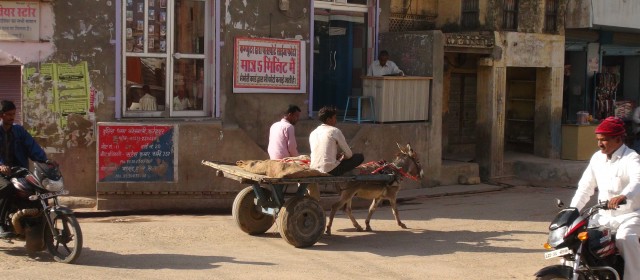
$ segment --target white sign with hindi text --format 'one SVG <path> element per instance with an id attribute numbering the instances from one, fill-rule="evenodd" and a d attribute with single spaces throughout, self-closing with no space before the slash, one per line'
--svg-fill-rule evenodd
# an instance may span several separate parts
<path id="1" fill-rule="evenodd" d="M 239 37 L 235 39 L 234 58 L 234 76 L 233 91 L 236 93 L 299 93 L 306 92 L 306 71 L 305 42 L 300 40 L 287 40 L 264 38 L 247 38 Z"/>
<path id="2" fill-rule="evenodd" d="M 38 1 L 0 1 L 0 41 L 39 41 L 40 8 Z"/>

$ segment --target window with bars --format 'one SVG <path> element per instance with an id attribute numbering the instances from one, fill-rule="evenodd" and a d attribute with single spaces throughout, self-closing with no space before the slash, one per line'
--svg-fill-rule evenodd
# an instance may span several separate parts
<path id="1" fill-rule="evenodd" d="M 479 25 L 479 0 L 462 0 L 461 23 L 462 28 L 477 28 Z"/>
<path id="2" fill-rule="evenodd" d="M 518 11 L 518 1 L 516 0 L 505 0 L 504 2 L 503 25 L 503 29 L 506 30 L 516 30 L 518 22 L 517 23 Z"/>
<path id="3" fill-rule="evenodd" d="M 558 0 L 546 0 L 545 15 L 545 30 L 546 32 L 550 32 L 552 33 L 557 32 L 557 20 L 558 4 Z"/>

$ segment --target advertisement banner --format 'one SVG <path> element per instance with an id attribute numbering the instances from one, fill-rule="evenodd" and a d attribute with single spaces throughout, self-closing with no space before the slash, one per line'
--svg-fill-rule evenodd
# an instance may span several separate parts
<path id="1" fill-rule="evenodd" d="M 113 125 L 98 123 L 98 182 L 167 182 L 175 180 L 174 171 L 175 155 L 174 150 L 176 130 L 174 126 L 166 125 Z"/>
<path id="2" fill-rule="evenodd" d="M 40 9 L 38 1 L 0 1 L 0 41 L 39 41 Z"/>
<path id="3" fill-rule="evenodd" d="M 296 40 L 285 40 L 265 38 L 247 38 L 239 37 L 235 39 L 234 56 L 234 76 L 233 91 L 236 93 L 299 93 L 306 92 L 306 65 L 305 46 L 304 41 Z"/>

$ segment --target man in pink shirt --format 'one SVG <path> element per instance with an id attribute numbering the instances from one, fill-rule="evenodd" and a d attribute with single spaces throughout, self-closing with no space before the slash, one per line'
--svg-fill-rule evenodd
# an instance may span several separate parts
<path id="1" fill-rule="evenodd" d="M 295 105 L 289 105 L 283 117 L 280 121 L 273 124 L 270 129 L 268 152 L 271 160 L 280 159 L 287 157 L 295 157 L 299 155 L 297 148 L 297 142 L 296 142 L 294 126 L 299 119 L 301 111 L 299 107 Z"/>

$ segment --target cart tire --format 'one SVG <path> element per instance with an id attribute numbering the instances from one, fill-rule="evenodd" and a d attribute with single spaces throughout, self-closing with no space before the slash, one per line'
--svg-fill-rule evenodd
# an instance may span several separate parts
<path id="1" fill-rule="evenodd" d="M 314 199 L 307 196 L 303 197 L 296 197 L 289 200 L 285 203 L 280 212 L 278 218 L 278 222 L 280 226 L 279 231 L 283 239 L 290 244 L 298 248 L 313 246 L 321 237 L 326 224 L 326 220 L 324 211 L 321 205 Z"/>
<path id="2" fill-rule="evenodd" d="M 273 216 L 262 213 L 260 207 L 256 205 L 254 201 L 256 197 L 252 187 L 247 187 L 238 193 L 234 201 L 232 211 L 232 215 L 237 225 L 242 231 L 251 235 L 255 235 L 265 233 L 273 224 L 275 220 Z M 270 195 L 270 191 L 265 189 L 265 193 Z"/>

